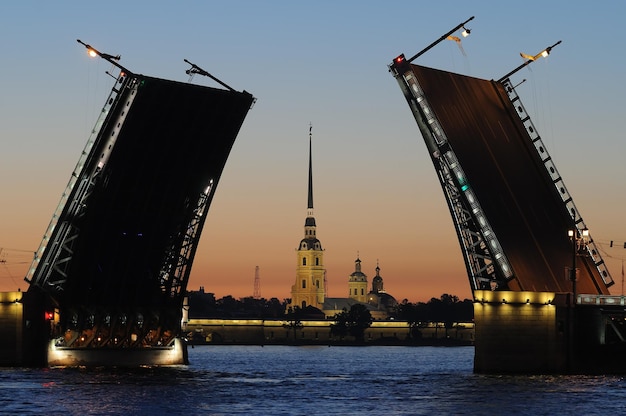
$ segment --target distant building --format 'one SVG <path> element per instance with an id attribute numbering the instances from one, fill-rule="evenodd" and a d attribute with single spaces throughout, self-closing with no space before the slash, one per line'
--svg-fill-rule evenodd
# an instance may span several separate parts
<path id="1" fill-rule="evenodd" d="M 367 303 L 375 307 L 379 310 L 385 310 L 389 312 L 393 310 L 398 304 L 395 298 L 389 294 L 385 292 L 384 287 L 383 280 L 380 274 L 380 268 L 377 262 L 376 272 L 376 276 L 372 279 L 372 290 L 368 294 L 367 299 Z"/>
<path id="2" fill-rule="evenodd" d="M 304 236 L 296 250 L 297 261 L 295 282 L 292 286 L 290 307 L 298 307 L 302 309 L 316 308 L 322 311 L 326 317 L 332 317 L 345 309 L 349 310 L 352 305 L 359 303 L 365 305 L 370 311 L 374 319 L 386 319 L 388 315 L 397 304 L 396 300 L 390 295 L 384 292 L 382 278 L 379 273 L 380 269 L 377 264 L 375 277 L 372 283 L 372 290 L 368 292 L 368 283 L 366 274 L 361 271 L 361 261 L 358 255 L 355 261 L 355 270 L 348 278 L 348 298 L 326 298 L 325 271 L 323 260 L 324 251 L 316 233 L 316 224 L 313 212 L 313 201 L 311 139 L 311 128 L 309 134 L 309 162 L 307 214 L 304 227 Z"/>
<path id="3" fill-rule="evenodd" d="M 341 313 L 344 309 L 349 310 L 353 304 L 362 304 L 366 306 L 370 312 L 373 318 L 378 320 L 387 319 L 397 304 L 395 298 L 381 290 L 382 288 L 382 278 L 379 274 L 380 269 L 377 264 L 376 275 L 372 283 L 372 290 L 367 293 L 367 277 L 361 270 L 361 261 L 358 257 L 355 261 L 355 271 L 349 276 L 348 283 L 348 289 L 349 293 L 347 298 L 325 298 L 322 310 L 327 317 L 333 317 L 336 313 Z"/>
<path id="4" fill-rule="evenodd" d="M 350 276 L 348 285 L 349 289 L 349 293 L 348 297 L 357 301 L 361 303 L 366 303 L 367 299 L 367 277 L 361 270 L 361 261 L 359 257 L 355 261 L 355 270 Z"/>

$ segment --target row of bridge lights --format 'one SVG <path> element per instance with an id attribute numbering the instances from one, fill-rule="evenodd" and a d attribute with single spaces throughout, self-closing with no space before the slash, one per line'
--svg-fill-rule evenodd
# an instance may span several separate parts
<path id="1" fill-rule="evenodd" d="M 526 304 L 530 305 L 532 301 L 528 297 L 525 302 L 517 302 L 507 301 L 507 299 L 502 297 L 501 304 L 504 304 L 502 305 L 509 304 L 513 305 L 517 304 L 521 305 L 522 304 Z M 488 301 L 483 298 L 476 302 L 478 302 L 482 304 L 498 303 L 497 301 L 493 302 Z M 548 299 L 542 304 L 545 305 L 552 305 L 552 299 Z M 534 303 L 532 304 L 540 304 L 538 303 L 532 302 Z"/>

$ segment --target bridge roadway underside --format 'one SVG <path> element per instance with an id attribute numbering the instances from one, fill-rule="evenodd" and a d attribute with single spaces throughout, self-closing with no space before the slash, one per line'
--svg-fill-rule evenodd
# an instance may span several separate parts
<path id="1" fill-rule="evenodd" d="M 512 267 L 515 277 L 509 284 L 509 290 L 568 292 L 573 288 L 564 270 L 572 264 L 572 244 L 566 232 L 575 226 L 569 213 L 501 83 L 466 76 L 415 65 L 411 66 L 465 173 L 467 181 L 475 193 Z M 608 294 L 608 290 L 602 281 L 596 268 L 585 258 L 579 258 L 577 266 L 580 270 L 577 285 L 578 293 Z"/>
<path id="2" fill-rule="evenodd" d="M 184 232 L 199 196 L 212 180 L 217 185 L 231 148 L 252 101 L 251 95 L 142 76 L 136 97 L 121 128 L 108 161 L 89 198 L 87 210 L 79 221 L 80 232 L 62 299 L 64 304 L 109 305 L 140 307 L 162 306 L 159 284 L 159 271 L 167 260 L 164 256 L 176 235 Z M 105 124 L 104 131 L 115 129 L 115 125 Z"/>

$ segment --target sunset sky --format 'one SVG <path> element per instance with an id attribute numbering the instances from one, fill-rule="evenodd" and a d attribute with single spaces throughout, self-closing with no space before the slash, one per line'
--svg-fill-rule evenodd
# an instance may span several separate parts
<path id="1" fill-rule="evenodd" d="M 238 297 L 252 296 L 256 265 L 260 268 L 262 297 L 287 298 L 295 277 L 296 253 L 306 217 L 309 122 L 313 125 L 313 178 L 317 233 L 325 252 L 329 296 L 347 296 L 347 281 L 358 253 L 370 283 L 378 260 L 386 290 L 399 300 L 426 301 L 445 292 L 469 299 L 471 293 L 460 250 L 445 200 L 415 121 L 387 65 L 400 53 L 414 54 L 472 15 L 471 36 L 462 41 L 464 55 L 453 41 L 442 42 L 415 63 L 487 79 L 498 79 L 523 62 L 519 52 L 533 55 L 562 39 L 548 58 L 537 61 L 511 78 L 524 83 L 517 89 L 616 282 L 610 291 L 620 295 L 626 236 L 626 144 L 623 125 L 626 112 L 626 1 L 528 1 L 524 2 L 259 1 L 149 1 L 0 2 L 0 191 L 0 291 L 29 288 L 23 278 L 113 82 L 110 63 L 89 57 L 78 38 L 103 52 L 121 56 L 121 64 L 137 73 L 186 82 L 187 58 L 236 89 L 249 91 L 258 99 L 245 121 L 226 166 L 206 222 L 188 288 Z M 217 87 L 210 79 L 196 76 L 192 82 Z"/>

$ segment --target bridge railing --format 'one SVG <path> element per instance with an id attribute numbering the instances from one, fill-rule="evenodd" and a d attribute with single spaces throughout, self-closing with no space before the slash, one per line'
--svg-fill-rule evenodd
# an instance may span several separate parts
<path id="1" fill-rule="evenodd" d="M 502 83 L 508 96 L 525 128 L 556 189 L 572 218 L 578 231 L 579 235 L 582 235 L 582 230 L 587 228 L 567 189 L 561 176 L 558 171 L 541 138 L 523 105 L 520 98 L 516 93 L 515 88 L 507 77 Z M 608 287 L 615 284 L 593 240 L 590 236 L 586 246 L 587 255 L 592 261 L 599 273 L 604 283 Z"/>
<path id="2" fill-rule="evenodd" d="M 577 304 L 582 305 L 596 305 L 619 306 L 626 306 L 626 296 L 608 295 L 586 294 L 578 294 L 576 300 Z"/>

